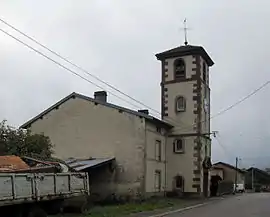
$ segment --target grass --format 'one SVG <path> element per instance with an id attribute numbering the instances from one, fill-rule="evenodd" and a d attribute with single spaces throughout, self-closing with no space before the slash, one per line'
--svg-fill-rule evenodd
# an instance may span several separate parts
<path id="1" fill-rule="evenodd" d="M 86 214 L 69 214 L 63 216 L 68 217 L 120 217 L 127 216 L 131 214 L 133 214 L 150 211 L 159 210 L 163 210 L 167 208 L 175 208 L 175 209 L 179 208 L 184 207 L 198 203 L 198 200 L 193 200 L 171 199 L 167 199 L 163 198 L 165 199 L 153 199 L 149 200 L 139 203 L 129 203 L 117 205 L 113 205 L 99 206 L 94 207 Z"/>

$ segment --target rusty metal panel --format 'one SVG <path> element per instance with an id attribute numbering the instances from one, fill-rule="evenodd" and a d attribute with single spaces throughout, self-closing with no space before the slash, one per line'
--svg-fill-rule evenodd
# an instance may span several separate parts
<path id="1" fill-rule="evenodd" d="M 29 166 L 19 157 L 17 156 L 12 155 L 8 156 L 0 156 L 0 172 L 5 172 L 24 169 L 29 169 Z"/>

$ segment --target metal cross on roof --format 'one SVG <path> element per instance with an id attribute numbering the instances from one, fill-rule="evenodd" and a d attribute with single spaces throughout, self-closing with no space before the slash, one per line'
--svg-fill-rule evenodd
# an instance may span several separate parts
<path id="1" fill-rule="evenodd" d="M 187 45 L 188 45 L 187 34 L 188 29 L 186 24 L 187 20 L 185 17 L 184 22 L 184 28 L 185 40 L 184 44 Z"/>

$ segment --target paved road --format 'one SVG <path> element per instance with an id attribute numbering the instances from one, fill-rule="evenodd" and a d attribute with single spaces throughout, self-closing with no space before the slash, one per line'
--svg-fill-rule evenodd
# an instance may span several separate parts
<path id="1" fill-rule="evenodd" d="M 249 194 L 245 194 L 238 196 L 232 197 L 217 201 L 207 205 L 182 212 L 169 215 L 167 217 L 270 217 L 270 193 L 251 193 Z"/>

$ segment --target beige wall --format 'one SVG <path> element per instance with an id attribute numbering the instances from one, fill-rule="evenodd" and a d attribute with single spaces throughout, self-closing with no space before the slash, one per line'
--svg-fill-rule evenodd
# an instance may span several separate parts
<path id="1" fill-rule="evenodd" d="M 146 147 L 146 151 L 147 149 L 146 156 L 146 191 L 147 193 L 152 192 L 157 192 L 157 190 L 154 185 L 155 183 L 155 172 L 156 170 L 160 171 L 161 175 L 161 192 L 165 190 L 166 182 L 166 157 L 165 155 L 166 151 L 165 146 L 166 148 L 166 142 L 165 131 L 163 128 L 160 134 L 158 131 L 157 133 L 156 126 L 148 122 L 146 122 L 146 130 L 147 128 L 146 135 L 147 140 Z M 155 150 L 155 144 L 156 140 L 162 141 L 161 142 L 161 160 L 156 159 Z"/>
<path id="2" fill-rule="evenodd" d="M 116 177 L 118 185 L 112 187 L 112 191 L 122 192 L 131 191 L 138 191 L 142 189 L 144 184 L 144 162 L 145 134 L 145 119 L 98 104 L 77 98 L 68 100 L 57 109 L 52 111 L 31 125 L 31 130 L 35 133 L 43 133 L 49 137 L 54 145 L 55 156 L 64 159 L 71 157 L 78 158 L 101 157 L 115 157 L 117 165 Z"/>
<path id="3" fill-rule="evenodd" d="M 223 177 L 225 181 L 230 181 L 235 182 L 235 173 L 236 173 L 234 169 L 228 167 L 222 164 L 215 164 L 215 166 L 216 166 L 223 169 L 224 172 L 223 173 L 224 177 Z M 245 182 L 245 178 L 243 173 L 237 172 L 237 183 L 240 184 L 244 184 Z"/>
<path id="4" fill-rule="evenodd" d="M 217 175 L 221 177 L 223 180 L 224 175 L 223 174 L 223 169 L 218 169 L 213 167 L 210 172 L 211 177 L 212 176 L 216 176 Z"/>

